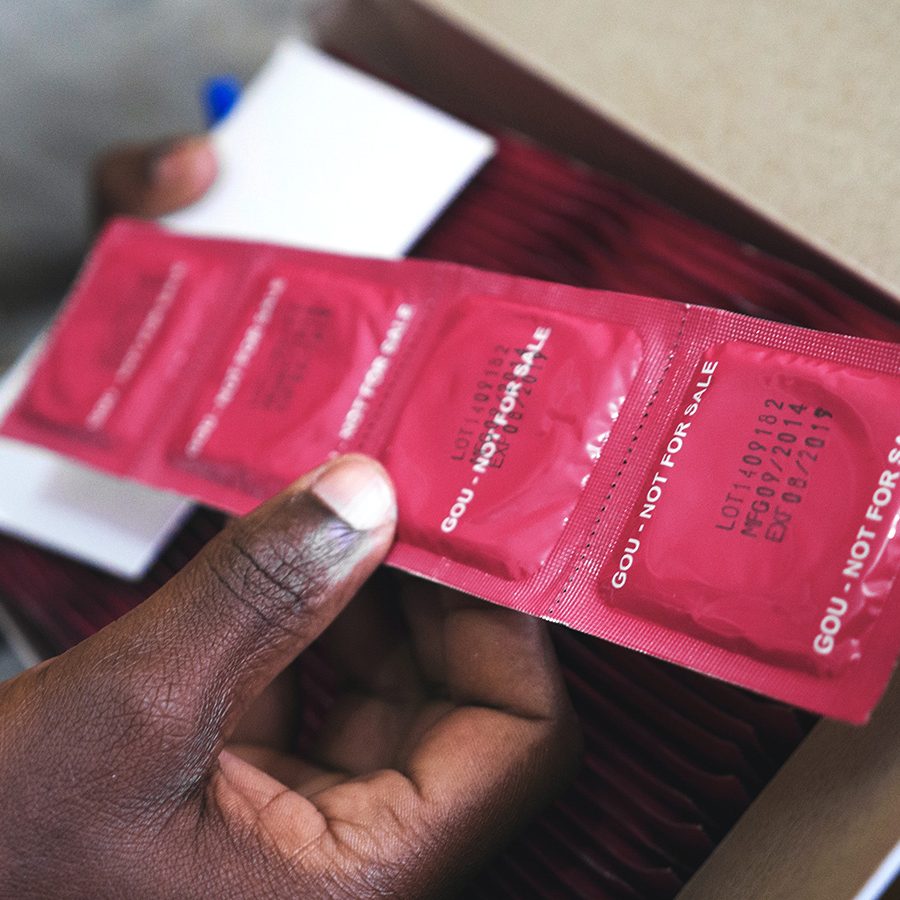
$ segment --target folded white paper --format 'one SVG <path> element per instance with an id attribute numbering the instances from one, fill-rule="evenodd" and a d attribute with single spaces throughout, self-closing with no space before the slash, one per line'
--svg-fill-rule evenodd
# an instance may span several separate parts
<path id="1" fill-rule="evenodd" d="M 100 473 L 43 449 L 0 437 L 0 530 L 97 566 L 121 577 L 139 578 L 153 562 L 168 539 L 193 507 L 184 498 Z M 4 415 L 27 380 L 33 358 L 40 349 L 37 345 L 0 380 L 0 419 Z"/>
<path id="2" fill-rule="evenodd" d="M 494 140 L 461 122 L 298 41 L 284 41 L 245 93 L 236 108 L 213 133 L 221 174 L 211 190 L 199 203 L 164 220 L 169 226 L 192 233 L 252 239 L 365 256 L 396 257 L 404 255 L 459 190 L 493 153 Z"/>
<path id="3" fill-rule="evenodd" d="M 402 257 L 494 150 L 491 138 L 297 41 L 284 41 L 245 93 L 233 112 L 213 133 L 221 171 L 209 195 L 192 207 L 165 219 L 169 226 L 188 233 L 246 238 L 367 256 Z M 0 438 L 0 529 L 128 578 L 139 578 L 192 508 L 186 499 L 101 474 L 41 449 Z M 28 361 L 23 359 L 7 377 L 0 392 L 0 418 L 27 379 Z"/>

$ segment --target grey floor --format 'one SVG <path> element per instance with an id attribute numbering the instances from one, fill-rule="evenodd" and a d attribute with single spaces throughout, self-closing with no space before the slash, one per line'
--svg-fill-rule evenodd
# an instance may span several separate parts
<path id="1" fill-rule="evenodd" d="M 203 127 L 199 101 L 200 84 L 210 75 L 230 72 L 246 78 L 262 63 L 278 36 L 306 31 L 304 16 L 319 4 L 314 0 L 0 0 L 0 370 L 6 366 L 52 313 L 76 269 L 88 240 L 86 176 L 91 160 L 103 147 L 125 140 L 150 140 Z"/>

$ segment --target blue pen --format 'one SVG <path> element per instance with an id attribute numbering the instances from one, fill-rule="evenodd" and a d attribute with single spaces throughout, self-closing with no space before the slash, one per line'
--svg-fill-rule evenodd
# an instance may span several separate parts
<path id="1" fill-rule="evenodd" d="M 209 127 L 216 125 L 226 118 L 238 101 L 242 90 L 242 84 L 236 76 L 230 75 L 223 75 L 207 79 L 203 86 L 202 97 L 205 116 Z"/>

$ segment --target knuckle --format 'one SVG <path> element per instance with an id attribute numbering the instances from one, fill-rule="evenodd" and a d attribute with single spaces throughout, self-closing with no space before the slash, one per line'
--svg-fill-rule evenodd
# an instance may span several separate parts
<path id="1" fill-rule="evenodd" d="M 116 822 L 127 812 L 130 821 L 143 821 L 146 812 L 160 809 L 160 803 L 181 795 L 202 773 L 202 762 L 214 736 L 204 729 L 199 697 L 190 691 L 190 682 L 165 669 L 148 647 L 131 646 L 126 654 L 108 646 L 103 653 L 64 658 L 40 671 L 42 682 L 30 687 L 40 708 L 40 716 L 29 715 L 27 708 L 16 740 L 35 751 L 29 763 L 70 806 L 106 804 Z M 48 732 L 69 735 L 61 745 L 40 739 Z"/>
<path id="2" fill-rule="evenodd" d="M 104 754 L 104 770 L 127 773 L 128 782 L 154 786 L 152 795 L 160 798 L 180 796 L 190 791 L 203 775 L 207 762 L 215 748 L 219 724 L 226 711 L 209 708 L 210 694 L 194 690 L 188 679 L 157 670 L 149 662 L 118 676 L 116 685 L 106 692 L 99 732 Z"/>
<path id="3" fill-rule="evenodd" d="M 278 506 L 263 519 L 253 515 L 230 523 L 204 559 L 215 585 L 269 627 L 282 625 L 311 607 L 334 586 L 353 547 L 356 533 L 322 511 L 296 508 L 297 504 L 286 503 Z"/>
<path id="4" fill-rule="evenodd" d="M 191 733 L 200 717 L 196 693 L 184 687 L 180 681 L 161 672 L 142 670 L 131 666 L 131 671 L 118 676 L 114 685 L 106 689 L 106 701 L 103 706 L 106 730 L 113 747 L 132 753 L 138 744 L 142 750 L 166 748 L 178 744 Z"/>

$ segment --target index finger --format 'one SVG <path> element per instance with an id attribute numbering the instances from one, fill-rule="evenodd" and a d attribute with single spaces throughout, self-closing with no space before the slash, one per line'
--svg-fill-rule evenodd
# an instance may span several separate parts
<path id="1" fill-rule="evenodd" d="M 546 626 L 540 620 L 447 588 L 417 580 L 405 583 L 404 604 L 411 625 L 412 639 L 419 664 L 430 680 L 442 686 L 452 700 L 459 705 L 480 706 L 503 711 L 527 719 L 555 719 L 570 712 L 569 701 Z M 434 595 L 434 602 L 424 603 L 426 592 Z"/>
<path id="2" fill-rule="evenodd" d="M 417 877 L 426 885 L 444 883 L 479 865 L 561 789 L 573 772 L 581 749 L 578 730 L 544 623 L 454 592 L 417 582 L 417 597 L 407 599 L 414 612 L 436 606 L 441 614 L 432 622 L 412 622 L 420 653 L 428 655 L 431 679 L 439 678 L 450 709 L 431 723 L 412 745 L 396 771 L 386 771 L 340 784 L 311 798 L 346 846 L 359 840 L 359 833 L 372 834 L 359 810 L 385 810 L 389 821 L 404 824 L 419 845 L 429 847 L 426 861 L 419 857 Z M 439 592 L 440 604 L 427 604 L 421 593 Z"/>
<path id="3" fill-rule="evenodd" d="M 431 728 L 411 751 L 406 770 L 424 795 L 443 804 L 456 805 L 466 790 L 480 796 L 500 790 L 506 795 L 505 807 L 521 802 L 530 805 L 553 792 L 580 750 L 580 739 L 574 715 L 544 622 L 445 588 L 431 587 L 438 594 L 440 615 L 436 633 L 414 628 L 413 635 L 421 659 L 432 650 L 436 639 L 440 645 L 439 657 L 432 656 L 432 676 L 437 678 L 455 709 Z"/>
<path id="4" fill-rule="evenodd" d="M 154 144 L 132 144 L 113 147 L 96 161 L 92 175 L 92 183 L 95 224 L 100 225 L 107 218 L 114 215 L 128 215 L 153 218 L 174 212 L 199 200 L 211 187 L 217 175 L 217 161 L 211 144 L 205 136 L 190 136 Z"/>

